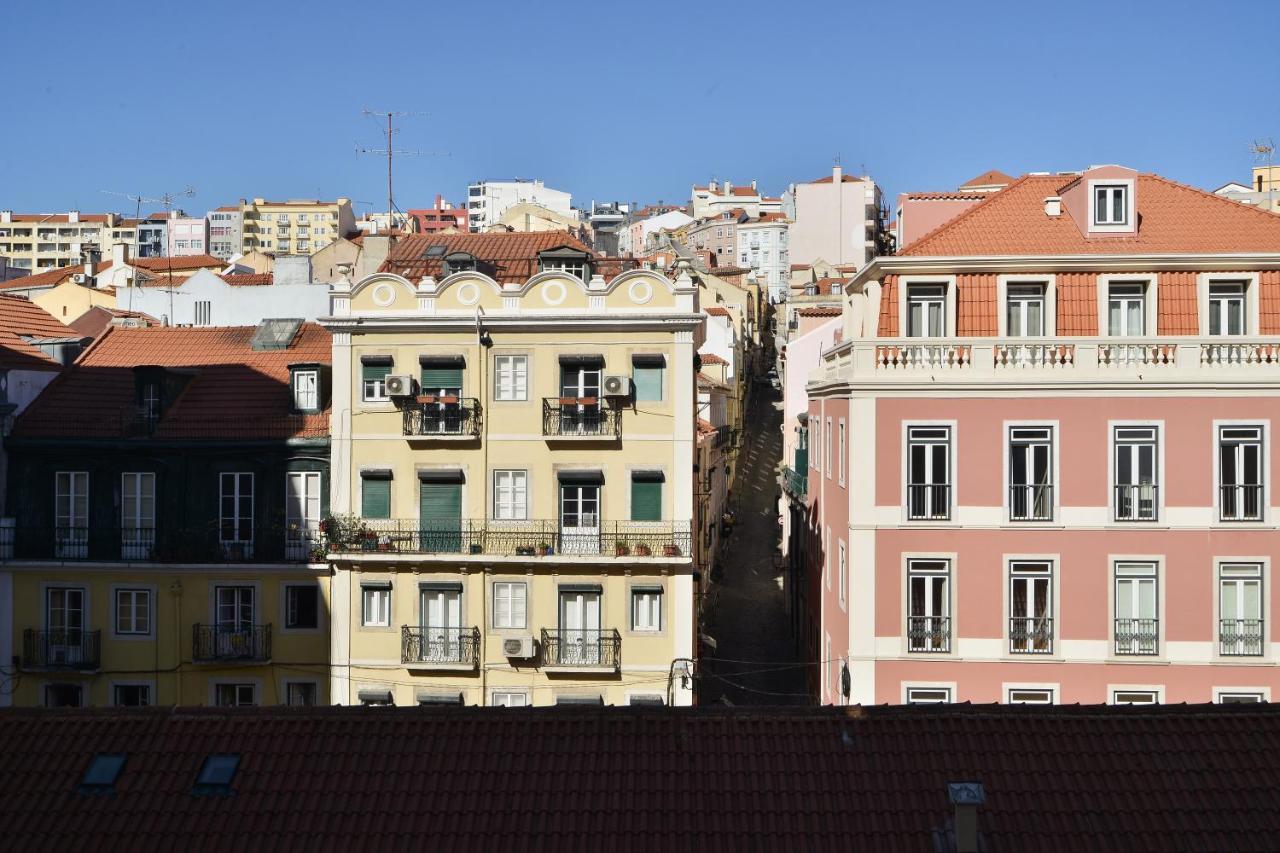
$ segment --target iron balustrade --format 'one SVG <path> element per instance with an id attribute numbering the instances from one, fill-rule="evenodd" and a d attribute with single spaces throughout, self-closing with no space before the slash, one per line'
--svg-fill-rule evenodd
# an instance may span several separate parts
<path id="1" fill-rule="evenodd" d="M 271 659 L 272 624 L 238 625 L 194 624 L 193 629 L 192 659 L 196 661 L 250 661 L 261 662 Z"/>
<path id="2" fill-rule="evenodd" d="M 807 491 L 808 481 L 807 472 L 797 470 L 788 466 L 784 470 L 784 488 L 793 496 L 803 501 L 807 496 Z"/>
<path id="3" fill-rule="evenodd" d="M 692 547 L 691 524 L 687 522 L 603 521 L 593 518 L 584 518 L 590 525 L 568 526 L 557 520 L 528 520 L 464 519 L 424 522 L 412 519 L 354 519 L 344 522 L 330 521 L 327 538 L 333 551 L 402 554 L 481 554 L 507 556 L 542 556 L 573 555 L 670 558 L 690 556 Z"/>
<path id="4" fill-rule="evenodd" d="M 614 407 L 595 398 L 543 398 L 543 435 L 549 437 L 578 437 L 615 439 L 621 437 L 622 431 L 621 409 Z"/>
<path id="5" fill-rule="evenodd" d="M 908 520 L 949 520 L 951 497 L 949 484 L 908 484 Z"/>
<path id="6" fill-rule="evenodd" d="M 1260 619 L 1221 619 L 1220 624 L 1219 640 L 1220 646 L 1219 651 L 1222 656 L 1262 656 L 1264 649 L 1264 621 Z"/>
<path id="7" fill-rule="evenodd" d="M 480 633 L 478 628 L 415 626 L 402 626 L 402 664 L 434 664 L 478 666 L 480 651 Z"/>
<path id="8" fill-rule="evenodd" d="M 199 527 L 141 527 L 110 525 L 76 526 L 30 526 L 0 527 L 0 559 L 121 561 L 138 562 L 256 563 L 322 561 L 326 550 L 325 538 L 318 528 L 318 523 L 258 525 L 224 530 L 217 521 Z"/>
<path id="9" fill-rule="evenodd" d="M 1009 487 L 1009 516 L 1011 521 L 1053 521 L 1053 486 L 1037 484 L 1014 484 Z"/>
<path id="10" fill-rule="evenodd" d="M 950 651 L 951 629 L 949 617 L 929 616 L 908 616 L 907 632 L 908 652 L 944 653 Z"/>
<path id="11" fill-rule="evenodd" d="M 481 418 L 480 402 L 474 398 L 454 398 L 442 397 L 434 400 L 417 399 L 402 405 L 403 435 L 413 437 L 475 437 L 480 434 Z"/>
<path id="12" fill-rule="evenodd" d="M 23 667 L 29 669 L 97 670 L 100 664 L 101 630 L 61 629 L 45 630 L 25 629 L 23 639 Z"/>
<path id="13" fill-rule="evenodd" d="M 620 664 L 621 634 L 615 629 L 592 630 L 588 629 L 564 629 L 552 630 L 542 629 L 541 635 L 542 662 L 544 666 L 617 668 Z"/>
<path id="14" fill-rule="evenodd" d="M 1219 486 L 1220 492 L 1220 511 L 1222 521 L 1260 521 L 1263 517 L 1262 499 L 1263 495 L 1263 486 L 1259 484 L 1248 485 L 1232 484 L 1224 484 Z"/>
<path id="15" fill-rule="evenodd" d="M 1009 625 L 1010 654 L 1053 654 L 1053 617 L 1010 617 Z"/>
<path id="16" fill-rule="evenodd" d="M 1158 653 L 1159 631 L 1159 620 L 1155 618 L 1116 618 L 1114 622 L 1115 655 L 1154 655 Z"/>
<path id="17" fill-rule="evenodd" d="M 1158 486 L 1151 484 L 1121 484 L 1114 487 L 1115 499 L 1115 517 L 1117 521 L 1150 521 L 1157 520 L 1158 494 Z"/>

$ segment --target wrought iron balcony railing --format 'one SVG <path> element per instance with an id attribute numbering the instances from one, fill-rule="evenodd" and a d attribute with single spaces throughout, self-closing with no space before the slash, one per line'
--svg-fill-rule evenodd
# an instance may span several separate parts
<path id="1" fill-rule="evenodd" d="M 929 616 L 908 616 L 907 633 L 908 651 L 919 653 L 945 653 L 951 651 L 951 629 L 949 617 Z"/>
<path id="2" fill-rule="evenodd" d="M 1221 619 L 1219 639 L 1220 645 L 1219 653 L 1224 656 L 1261 656 L 1264 651 L 1264 621 L 1260 619 Z"/>
<path id="3" fill-rule="evenodd" d="M 1158 486 L 1154 484 L 1121 484 L 1115 486 L 1115 517 L 1117 521 L 1157 521 L 1158 511 Z"/>
<path id="4" fill-rule="evenodd" d="M 578 517 L 576 525 L 560 520 L 503 520 L 463 519 L 425 522 L 412 519 L 355 519 L 343 522 L 330 520 L 327 533 L 332 551 L 402 554 L 483 554 L 505 556 L 545 556 L 685 557 L 691 555 L 692 541 L 691 525 L 687 522 L 605 521 L 586 515 Z"/>
<path id="5" fill-rule="evenodd" d="M 784 470 L 783 483 L 786 490 L 794 497 L 800 500 L 806 499 L 807 495 L 808 478 L 806 471 L 799 471 L 788 466 Z"/>
<path id="6" fill-rule="evenodd" d="M 951 497 L 949 484 L 907 484 L 907 499 L 908 519 L 913 520 L 948 520 L 950 516 Z"/>
<path id="7" fill-rule="evenodd" d="M 1259 521 L 1263 519 L 1263 486 L 1259 484 L 1255 485 L 1225 484 L 1220 486 L 1220 516 L 1223 521 Z"/>
<path id="8" fill-rule="evenodd" d="M 403 435 L 413 437 L 477 437 L 480 432 L 480 402 L 475 398 L 440 397 L 432 399 L 420 397 L 402 406 Z"/>
<path id="9" fill-rule="evenodd" d="M 223 625 L 195 624 L 193 628 L 192 659 L 200 662 L 219 661 L 261 662 L 271 659 L 272 624 L 252 625 Z"/>
<path id="10" fill-rule="evenodd" d="M 1052 654 L 1054 637 L 1053 632 L 1053 619 L 1049 617 L 1011 617 L 1009 623 L 1010 654 Z"/>
<path id="11" fill-rule="evenodd" d="M 1158 653 L 1159 635 L 1159 620 L 1155 618 L 1116 618 L 1114 631 L 1115 655 L 1154 655 Z"/>
<path id="12" fill-rule="evenodd" d="M 69 629 L 39 630 L 26 628 L 24 635 L 22 666 L 26 669 L 60 669 L 89 671 L 100 668 L 101 630 Z"/>
<path id="13" fill-rule="evenodd" d="M 544 437 L 569 438 L 592 438 L 615 439 L 620 438 L 622 433 L 622 411 L 596 398 L 543 398 L 543 433 Z"/>
<path id="14" fill-rule="evenodd" d="M 1014 484 L 1009 487 L 1009 516 L 1011 521 L 1053 521 L 1053 486 L 1046 484 Z"/>
<path id="15" fill-rule="evenodd" d="M 616 669 L 620 666 L 621 636 L 616 629 L 591 630 L 587 629 L 565 629 L 551 630 L 543 629 L 541 633 L 542 666 Z"/>
<path id="16" fill-rule="evenodd" d="M 215 522 L 198 528 L 94 526 L 34 526 L 0 527 L 0 559 L 14 559 L 78 561 L 180 562 L 229 563 L 300 562 L 324 560 L 326 542 L 318 527 L 319 522 L 247 527 L 226 527 Z"/>
<path id="17" fill-rule="evenodd" d="M 476 667 L 479 663 L 480 651 L 480 633 L 478 628 L 418 626 L 402 626 L 402 664 L 417 664 Z"/>

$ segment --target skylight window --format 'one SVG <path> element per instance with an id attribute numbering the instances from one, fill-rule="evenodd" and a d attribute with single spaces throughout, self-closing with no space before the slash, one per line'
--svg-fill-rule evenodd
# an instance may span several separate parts
<path id="1" fill-rule="evenodd" d="M 442 244 L 435 244 L 427 247 L 423 255 L 424 258 L 430 259 L 443 257 L 446 252 L 446 245 Z"/>
<path id="2" fill-rule="evenodd" d="M 198 795 L 205 794 L 225 794 L 230 793 L 230 784 L 237 771 L 241 755 L 233 753 L 211 754 L 205 761 L 199 772 L 193 793 Z"/>
<path id="3" fill-rule="evenodd" d="M 101 753 L 94 756 L 85 772 L 80 784 L 80 792 L 86 794 L 113 793 L 115 784 L 125 764 L 126 755 L 122 753 Z"/>

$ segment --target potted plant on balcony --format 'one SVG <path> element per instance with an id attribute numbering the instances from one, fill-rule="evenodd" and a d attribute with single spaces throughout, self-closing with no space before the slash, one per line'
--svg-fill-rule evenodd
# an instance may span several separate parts
<path id="1" fill-rule="evenodd" d="M 482 553 L 482 548 L 481 543 L 477 542 L 471 542 L 468 547 L 469 553 L 474 555 Z"/>
<path id="2" fill-rule="evenodd" d="M 663 557 L 676 557 L 680 556 L 680 548 L 674 543 L 668 543 L 663 545 Z"/>
<path id="3" fill-rule="evenodd" d="M 581 402 L 578 397 L 565 396 L 559 397 L 559 404 L 562 406 L 576 405 Z"/>
<path id="4" fill-rule="evenodd" d="M 459 402 L 459 398 L 455 395 L 443 395 L 438 398 L 437 402 L 441 404 L 456 404 Z"/>
<path id="5" fill-rule="evenodd" d="M 630 549 L 628 543 L 622 540 L 617 540 L 615 543 L 615 556 L 620 557 L 628 556 L 630 553 Z"/>
<path id="6" fill-rule="evenodd" d="M 533 556 L 536 550 L 531 546 L 518 546 L 514 549 L 517 556 Z"/>
<path id="7" fill-rule="evenodd" d="M 416 402 L 420 404 L 428 404 L 436 402 L 437 399 L 435 395 L 425 394 L 420 394 L 415 397 Z"/>
<path id="8" fill-rule="evenodd" d="M 548 543 L 544 541 L 538 545 L 537 552 L 539 556 L 548 556 L 554 553 L 552 546 Z"/>
<path id="9" fill-rule="evenodd" d="M 651 556 L 651 548 L 646 542 L 638 542 L 635 546 L 635 555 L 644 557 Z"/>

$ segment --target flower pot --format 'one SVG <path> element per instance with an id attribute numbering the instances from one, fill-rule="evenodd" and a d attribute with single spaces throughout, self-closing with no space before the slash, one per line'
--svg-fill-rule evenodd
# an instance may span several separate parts
<path id="1" fill-rule="evenodd" d="M 673 544 L 669 544 L 663 546 L 663 555 L 666 557 L 675 557 L 680 555 L 680 550 L 678 546 Z"/>
<path id="2" fill-rule="evenodd" d="M 438 403 L 443 404 L 457 404 L 459 401 L 459 397 L 450 395 L 448 396 L 440 396 L 437 401 Z"/>
<path id="3" fill-rule="evenodd" d="M 629 548 L 625 545 L 619 544 L 615 546 L 615 556 L 621 557 L 630 555 Z"/>
<path id="4" fill-rule="evenodd" d="M 469 547 L 469 554 L 478 554 L 482 553 L 482 548 L 480 544 L 476 543 L 472 543 Z"/>
<path id="5" fill-rule="evenodd" d="M 539 556 L 547 556 L 551 550 L 549 546 L 543 545 L 538 547 L 537 552 Z"/>
<path id="6" fill-rule="evenodd" d="M 579 399 L 575 397 L 559 397 L 559 404 L 563 406 L 573 405 L 577 405 L 579 403 Z"/>
<path id="7" fill-rule="evenodd" d="M 645 544 L 639 544 L 635 546 L 635 553 L 639 556 L 651 556 L 651 550 L 649 546 Z"/>
<path id="8" fill-rule="evenodd" d="M 419 404 L 428 404 L 436 402 L 436 395 L 417 395 L 415 399 Z"/>

